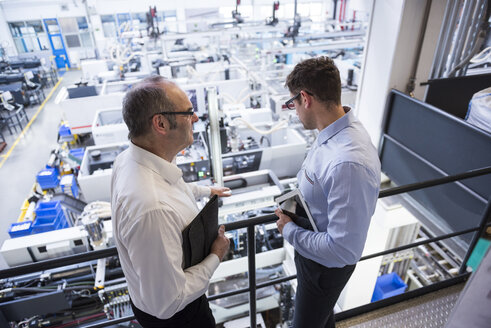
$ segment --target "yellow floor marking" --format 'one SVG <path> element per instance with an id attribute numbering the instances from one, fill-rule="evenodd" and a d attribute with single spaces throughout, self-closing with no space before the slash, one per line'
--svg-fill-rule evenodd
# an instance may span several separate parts
<path id="1" fill-rule="evenodd" d="M 35 120 L 45 105 L 59 85 L 63 79 L 63 77 L 61 77 L 57 83 L 50 92 L 31 119 L 17 138 L 14 143 L 9 150 L 5 155 L 1 155 L 0 157 L 4 157 L 0 163 L 0 169 L 11 154 L 13 150 L 32 124 Z"/>

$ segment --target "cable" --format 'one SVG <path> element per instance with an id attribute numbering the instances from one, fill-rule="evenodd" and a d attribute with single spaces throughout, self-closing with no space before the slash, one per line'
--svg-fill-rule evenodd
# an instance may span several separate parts
<path id="1" fill-rule="evenodd" d="M 85 217 L 96 216 L 102 219 L 111 217 L 111 206 L 109 202 L 100 201 L 96 201 L 90 203 L 85 206 L 83 211 L 77 219 L 75 225 L 78 225 L 79 221 L 80 221 Z"/>
<path id="2" fill-rule="evenodd" d="M 226 100 L 230 103 L 235 104 L 236 102 L 236 101 L 230 94 L 226 93 L 220 93 L 218 97 Z"/>
<path id="3" fill-rule="evenodd" d="M 81 318 L 64 324 L 54 327 L 52 328 L 63 328 L 68 327 L 74 325 L 79 325 L 80 323 L 106 315 L 105 313 L 99 313 L 97 314 L 96 314 Z"/>
<path id="4" fill-rule="evenodd" d="M 486 47 L 488 48 L 483 49 L 480 53 L 474 56 L 470 61 L 472 63 L 482 63 L 490 59 L 491 57 L 491 47 Z M 478 58 L 486 52 L 489 52 L 481 58 Z"/>
<path id="5" fill-rule="evenodd" d="M 242 118 L 237 118 L 232 121 L 232 123 L 238 122 L 242 122 L 248 126 L 249 128 L 258 133 L 262 135 L 267 135 L 287 126 L 288 122 L 284 120 L 280 121 L 279 123 L 268 130 L 261 130 L 257 128 L 247 121 Z"/>

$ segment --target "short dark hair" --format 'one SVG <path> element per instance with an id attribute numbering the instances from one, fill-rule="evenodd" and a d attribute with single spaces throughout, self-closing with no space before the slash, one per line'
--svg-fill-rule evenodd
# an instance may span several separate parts
<path id="1" fill-rule="evenodd" d="M 164 83 L 173 83 L 160 76 L 155 75 L 146 78 L 136 85 L 129 91 L 126 94 L 123 101 L 123 118 L 129 130 L 129 139 L 139 137 L 147 134 L 150 130 L 151 124 L 151 117 L 158 112 L 167 111 L 175 111 L 175 105 L 168 97 L 163 87 Z M 166 115 L 172 129 L 176 128 L 177 124 L 176 119 L 173 115 Z"/>
<path id="2" fill-rule="evenodd" d="M 312 94 L 319 101 L 326 104 L 328 106 L 341 104 L 341 84 L 339 71 L 332 59 L 326 56 L 317 57 L 305 60 L 297 64 L 292 71 L 287 77 L 285 85 L 292 94 L 296 94 L 303 90 L 307 91 Z"/>

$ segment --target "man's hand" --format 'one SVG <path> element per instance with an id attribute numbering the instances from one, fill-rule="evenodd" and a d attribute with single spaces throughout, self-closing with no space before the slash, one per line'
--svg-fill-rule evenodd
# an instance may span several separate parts
<path id="1" fill-rule="evenodd" d="M 216 195 L 220 197 L 227 197 L 231 196 L 232 192 L 230 188 L 224 187 L 210 187 L 211 191 L 210 196 Z"/>
<path id="2" fill-rule="evenodd" d="M 275 211 L 276 217 L 277 215 L 279 219 L 276 222 L 276 224 L 280 233 L 282 234 L 283 229 L 285 225 L 289 222 L 292 222 L 292 219 L 287 215 L 282 212 L 281 208 L 277 208 Z"/>
<path id="3" fill-rule="evenodd" d="M 225 229 L 224 225 L 220 225 L 218 232 L 218 235 L 216 239 L 213 243 L 211 247 L 211 253 L 216 254 L 218 257 L 221 262 L 223 258 L 227 252 L 229 248 L 230 242 L 228 238 L 224 236 Z"/>

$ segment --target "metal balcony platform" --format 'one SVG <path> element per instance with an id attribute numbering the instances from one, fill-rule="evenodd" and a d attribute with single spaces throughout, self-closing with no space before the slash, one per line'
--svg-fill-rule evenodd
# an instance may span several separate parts
<path id="1" fill-rule="evenodd" d="M 355 317 L 335 323 L 337 328 L 346 328 L 350 327 L 363 328 L 378 328 L 382 327 L 387 328 L 393 327 L 402 328 L 431 328 L 444 327 L 450 314 L 452 309 L 466 283 L 461 283 L 429 294 L 418 297 Z"/>

